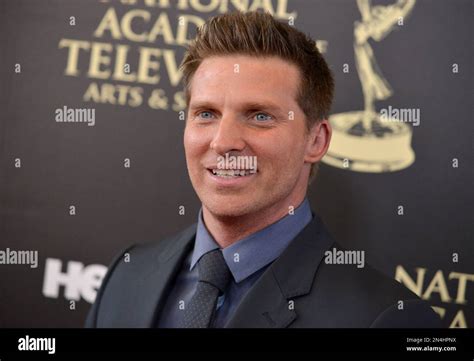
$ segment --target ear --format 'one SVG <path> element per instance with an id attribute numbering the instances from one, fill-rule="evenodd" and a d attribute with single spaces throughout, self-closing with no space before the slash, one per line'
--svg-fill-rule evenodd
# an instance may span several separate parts
<path id="1" fill-rule="evenodd" d="M 317 163 L 323 158 L 327 151 L 329 147 L 332 134 L 332 129 L 330 124 L 328 120 L 324 118 L 324 120 L 316 122 L 311 128 L 308 135 L 306 148 L 306 152 L 305 156 L 304 161 L 308 163 Z"/>

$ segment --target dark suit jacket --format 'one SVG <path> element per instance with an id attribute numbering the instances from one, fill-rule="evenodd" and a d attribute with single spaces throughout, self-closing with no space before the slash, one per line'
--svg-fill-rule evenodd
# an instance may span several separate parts
<path id="1" fill-rule="evenodd" d="M 331 238 L 319 217 L 315 217 L 289 245 L 277 260 L 272 263 L 243 298 L 234 315 L 226 326 L 236 328 L 249 327 L 253 328 L 316 327 L 366 328 L 371 327 L 442 327 L 440 319 L 427 303 L 421 300 L 404 286 L 367 265 L 360 269 L 353 265 L 332 265 L 324 263 L 324 252 L 335 247 L 342 250 Z M 192 249 L 196 231 L 196 224 L 179 233 L 162 241 L 132 246 L 117 257 L 110 267 L 87 318 L 86 327 L 153 327 L 185 258 Z M 125 262 L 123 256 L 127 251 L 130 255 L 130 262 Z M 398 309 L 399 300 L 405 301 L 403 310 Z"/>

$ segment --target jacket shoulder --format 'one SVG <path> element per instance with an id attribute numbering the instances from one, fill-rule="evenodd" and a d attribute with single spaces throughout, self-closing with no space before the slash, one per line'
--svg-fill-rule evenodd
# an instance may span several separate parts
<path id="1" fill-rule="evenodd" d="M 315 276 L 310 296 L 305 306 L 308 310 L 305 315 L 323 327 L 424 327 L 442 327 L 440 319 L 427 302 L 422 300 L 402 284 L 367 264 L 363 267 L 358 269 L 356 265 L 326 264 L 323 260 Z M 327 317 L 320 318 L 321 310 L 326 310 Z M 334 243 L 335 248 L 342 249 L 338 244 Z"/>
<path id="2" fill-rule="evenodd" d="M 196 226 L 195 224 L 182 231 L 158 241 L 152 241 L 135 244 L 118 253 L 110 265 L 100 287 L 95 300 L 89 312 L 86 320 L 85 327 L 98 327 L 98 320 L 104 310 L 101 310 L 101 304 L 106 303 L 108 308 L 110 303 L 115 305 L 120 303 L 119 299 L 123 296 L 123 299 L 129 299 L 125 294 L 137 284 L 137 280 L 146 278 L 149 273 L 153 272 L 160 260 L 183 248 L 193 236 Z"/>

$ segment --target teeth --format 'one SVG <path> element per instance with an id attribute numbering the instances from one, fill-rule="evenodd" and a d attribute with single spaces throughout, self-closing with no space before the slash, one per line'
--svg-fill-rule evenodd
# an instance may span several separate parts
<path id="1" fill-rule="evenodd" d="M 230 169 L 212 169 L 212 173 L 220 177 L 229 177 L 246 176 L 252 174 L 251 170 L 244 170 L 234 169 L 236 170 Z"/>

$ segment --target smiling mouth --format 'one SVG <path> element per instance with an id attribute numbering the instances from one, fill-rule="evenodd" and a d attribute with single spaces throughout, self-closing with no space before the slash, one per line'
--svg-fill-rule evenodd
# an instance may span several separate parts
<path id="1" fill-rule="evenodd" d="M 217 177 L 228 178 L 233 178 L 249 176 L 254 174 L 258 172 L 257 171 L 253 169 L 209 169 L 207 170 Z"/>

